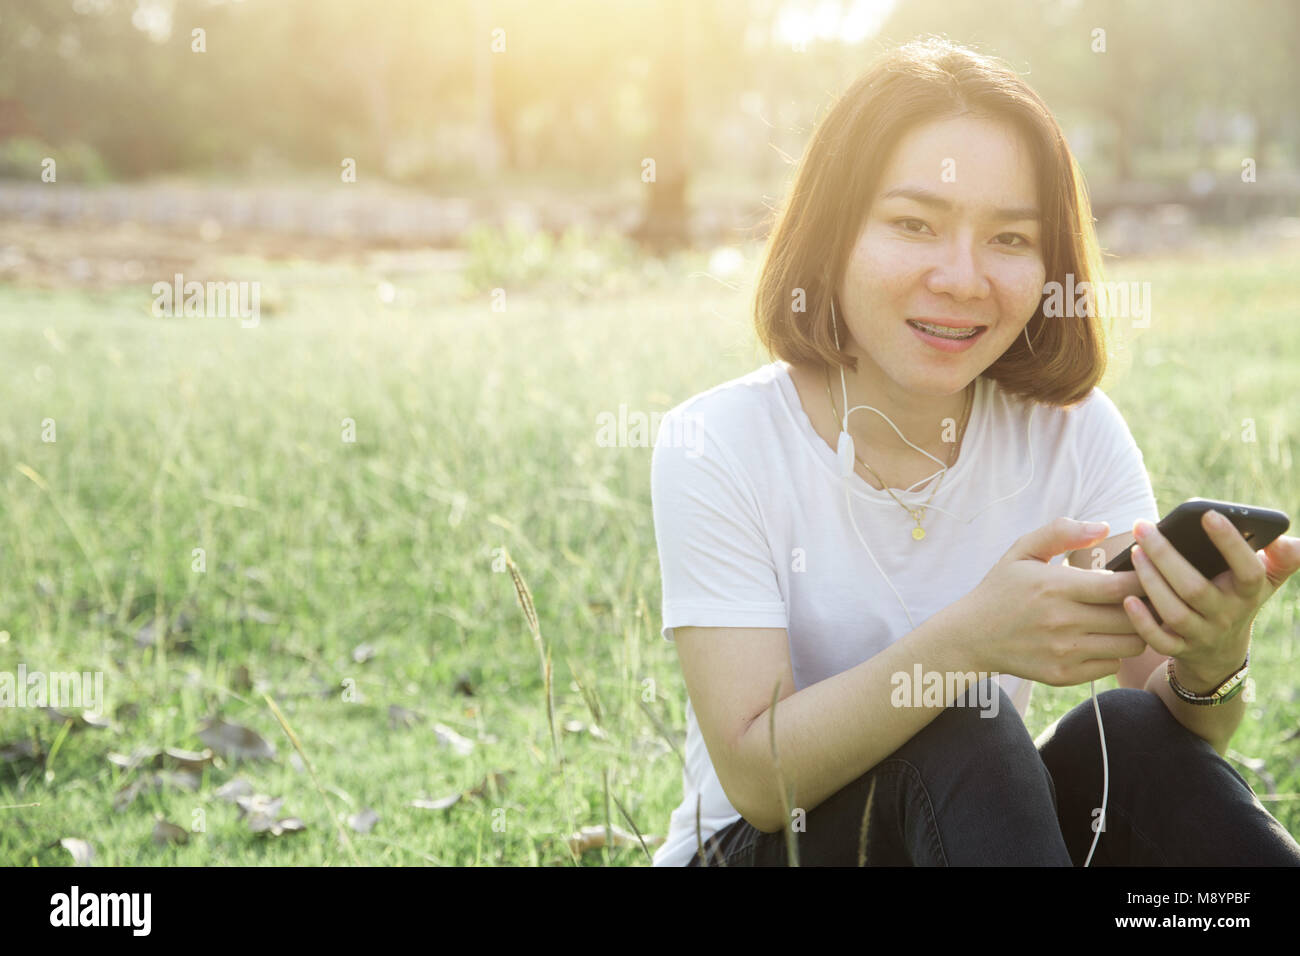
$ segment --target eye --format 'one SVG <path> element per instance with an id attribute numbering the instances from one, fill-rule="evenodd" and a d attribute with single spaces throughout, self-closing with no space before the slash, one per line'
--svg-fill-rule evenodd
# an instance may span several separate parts
<path id="1" fill-rule="evenodd" d="M 1031 245 L 1030 239 L 1020 234 L 1012 233 L 1004 233 L 995 238 L 1000 239 L 1006 237 L 1010 237 L 1014 239 L 1019 239 L 1020 243 L 1016 245 L 1009 243 L 999 243 L 1014 248 L 1019 248 Z"/>
<path id="2" fill-rule="evenodd" d="M 906 228 L 905 224 L 914 223 L 929 229 L 928 225 L 921 220 L 913 218 L 901 218 L 894 220 L 894 224 L 903 228 L 903 231 L 917 234 L 913 229 Z"/>

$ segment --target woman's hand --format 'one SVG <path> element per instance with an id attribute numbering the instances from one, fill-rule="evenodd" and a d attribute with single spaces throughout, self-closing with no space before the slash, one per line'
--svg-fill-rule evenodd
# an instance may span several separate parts
<path id="1" fill-rule="evenodd" d="M 978 585 L 955 605 L 962 616 L 957 628 L 978 671 L 1005 673 L 1053 686 L 1071 686 L 1117 673 L 1123 658 L 1139 656 L 1147 648 L 1120 604 L 1127 597 L 1143 593 L 1140 581 L 1133 571 L 1118 572 L 1087 570 L 1067 565 L 1048 566 L 1053 557 L 1086 547 L 1107 537 L 1106 524 L 1090 532 L 1081 522 L 1062 517 L 1019 538 Z"/>
<path id="2" fill-rule="evenodd" d="M 1150 522 L 1138 521 L 1133 530 L 1138 542 L 1132 550 L 1133 564 L 1146 595 L 1164 622 L 1160 625 L 1138 597 L 1125 598 L 1124 606 L 1138 634 L 1157 652 L 1177 659 L 1179 681 L 1195 693 L 1213 688 L 1242 664 L 1250 645 L 1252 625 L 1258 610 L 1300 566 L 1300 538 L 1280 536 L 1258 554 L 1228 519 L 1212 510 L 1203 514 L 1201 523 L 1230 566 L 1210 582 L 1190 564 Z"/>

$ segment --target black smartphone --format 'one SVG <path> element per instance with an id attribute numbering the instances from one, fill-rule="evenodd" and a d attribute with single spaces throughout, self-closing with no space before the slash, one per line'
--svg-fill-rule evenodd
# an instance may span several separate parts
<path id="1" fill-rule="evenodd" d="M 1289 517 L 1282 511 L 1237 503 L 1198 498 L 1191 498 L 1179 505 L 1157 523 L 1157 528 L 1184 558 L 1188 560 L 1208 581 L 1230 568 L 1224 557 L 1205 531 L 1201 523 L 1203 514 L 1212 509 L 1228 518 L 1255 551 L 1265 548 L 1289 528 Z M 1132 571 L 1131 545 L 1107 564 L 1106 569 L 1112 571 Z M 1160 619 L 1147 597 L 1143 601 L 1159 623 Z"/>

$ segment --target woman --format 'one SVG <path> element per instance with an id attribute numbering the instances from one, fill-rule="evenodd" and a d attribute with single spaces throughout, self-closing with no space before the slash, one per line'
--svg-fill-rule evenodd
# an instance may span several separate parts
<path id="1" fill-rule="evenodd" d="M 1300 848 L 1222 756 L 1246 706 L 1240 693 L 1212 706 L 1189 702 L 1241 676 L 1256 610 L 1300 564 L 1300 539 L 1284 537 L 1258 554 L 1231 528 L 1206 527 L 1231 564 L 1210 586 L 1150 528 L 1159 515 L 1141 454 L 1116 406 L 1098 389 L 1106 356 L 1096 297 L 1045 310 L 1045 291 L 1099 279 L 1099 257 L 1084 185 L 1057 123 L 1033 91 L 1000 62 L 933 39 L 893 49 L 853 84 L 817 129 L 769 242 L 755 303 L 759 339 L 778 361 L 684 401 L 665 416 L 652 461 L 652 497 L 663 584 L 663 638 L 676 643 L 688 692 L 685 791 L 655 865 L 788 865 L 917 865 L 1300 865 Z M 1114 674 L 1121 686 L 1081 704 L 1034 742 L 1022 723 L 1033 681 L 1069 687 Z M 1132 528 L 1144 536 L 1134 572 L 1095 572 L 1133 541 Z"/>

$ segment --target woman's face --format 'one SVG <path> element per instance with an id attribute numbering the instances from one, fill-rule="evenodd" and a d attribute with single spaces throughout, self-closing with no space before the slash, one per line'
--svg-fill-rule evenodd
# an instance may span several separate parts
<path id="1" fill-rule="evenodd" d="M 1035 313 L 1042 295 L 1045 276 L 1034 164 L 1028 147 L 1012 126 L 1002 122 L 966 116 L 924 123 L 903 136 L 886 166 L 848 264 L 838 299 L 841 336 L 846 322 L 859 356 L 861 373 L 881 382 L 903 399 L 909 395 L 939 397 L 961 390 L 1004 353 Z M 907 323 L 915 318 L 937 324 L 962 323 L 988 327 L 959 351 L 950 351 L 930 343 Z"/>

